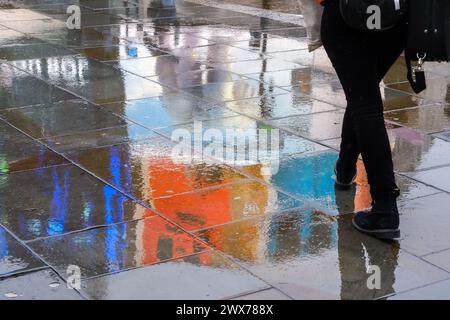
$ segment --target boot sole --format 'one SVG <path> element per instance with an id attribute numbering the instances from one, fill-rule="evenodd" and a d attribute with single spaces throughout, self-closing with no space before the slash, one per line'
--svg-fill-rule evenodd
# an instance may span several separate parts
<path id="1" fill-rule="evenodd" d="M 353 226 L 359 231 L 366 234 L 373 236 L 376 238 L 386 240 L 394 240 L 400 238 L 400 229 L 387 229 L 373 230 L 369 230 L 359 227 L 355 222 L 353 218 L 352 222 Z"/>

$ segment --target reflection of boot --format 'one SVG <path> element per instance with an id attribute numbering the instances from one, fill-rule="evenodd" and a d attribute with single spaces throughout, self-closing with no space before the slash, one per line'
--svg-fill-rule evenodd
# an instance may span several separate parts
<path id="1" fill-rule="evenodd" d="M 372 208 L 365 211 L 358 212 L 353 219 L 353 224 L 357 230 L 381 239 L 395 239 L 400 237 L 399 222 L 399 216 L 396 199 L 399 194 L 397 190 L 391 194 L 385 194 L 374 199 Z"/>
<path id="2" fill-rule="evenodd" d="M 348 190 L 354 185 L 356 178 L 357 174 L 356 165 L 352 168 L 350 169 L 346 168 L 341 164 L 339 160 L 336 163 L 334 170 L 335 176 L 335 187 L 341 190 Z"/>
<path id="3" fill-rule="evenodd" d="M 353 213 L 355 209 L 355 202 L 356 188 L 350 188 L 350 190 L 343 190 L 335 185 L 335 194 L 336 204 L 338 211 L 340 215 L 348 213 Z"/>

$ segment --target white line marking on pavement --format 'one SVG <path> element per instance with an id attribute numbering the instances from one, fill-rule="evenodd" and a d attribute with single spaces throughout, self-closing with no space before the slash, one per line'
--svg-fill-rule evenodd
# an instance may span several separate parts
<path id="1" fill-rule="evenodd" d="M 298 14 L 292 14 L 279 12 L 270 10 L 247 6 L 231 3 L 227 3 L 221 2 L 214 0 L 185 0 L 185 1 L 202 5 L 212 7 L 223 9 L 246 14 L 275 20 L 287 23 L 295 24 L 300 26 L 304 26 L 303 16 Z"/>

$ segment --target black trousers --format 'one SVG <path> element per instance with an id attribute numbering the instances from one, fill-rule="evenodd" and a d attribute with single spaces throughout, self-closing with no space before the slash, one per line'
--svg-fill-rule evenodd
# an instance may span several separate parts
<path id="1" fill-rule="evenodd" d="M 321 37 L 325 49 L 336 71 L 345 92 L 347 103 L 342 129 L 342 141 L 338 163 L 345 169 L 354 169 L 360 153 L 366 169 L 371 190 L 372 197 L 375 201 L 393 193 L 396 189 L 391 150 L 383 116 L 383 104 L 379 86 L 382 79 L 405 48 L 407 26 L 405 22 L 389 30 L 377 32 L 363 32 L 347 26 L 340 14 L 338 0 L 328 0 L 325 4 L 322 21 Z"/>

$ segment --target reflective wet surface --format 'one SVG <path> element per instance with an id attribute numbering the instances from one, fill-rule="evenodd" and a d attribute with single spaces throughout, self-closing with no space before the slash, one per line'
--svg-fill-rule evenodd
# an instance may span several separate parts
<path id="1" fill-rule="evenodd" d="M 450 69 L 448 64 L 426 64 L 428 90 L 415 95 L 407 83 L 404 59 L 399 58 L 380 85 L 398 187 L 402 237 L 397 242 L 382 242 L 359 233 L 351 225 L 352 213 L 370 207 L 372 200 L 363 161 L 359 159 L 356 185 L 348 191 L 335 190 L 333 170 L 340 144 L 340 134 L 346 102 L 344 92 L 323 48 L 309 54 L 297 0 L 214 1 L 76 0 L 69 3 L 81 6 L 81 29 L 67 29 L 67 1 L 19 0 L 0 12 L 0 299 L 313 299 L 393 299 L 448 298 L 450 271 L 450 248 L 448 208 L 450 204 Z M 82 281 L 80 292 L 66 289 L 65 278 L 68 265 L 80 266 Z M 382 271 L 381 289 L 368 289 L 368 267 L 375 265 Z"/>
<path id="2" fill-rule="evenodd" d="M 0 256 L 0 277 L 7 276 L 19 272 L 39 268 L 44 266 L 43 262 L 42 262 L 35 256 L 23 245 L 18 241 L 2 227 L 0 227 L 0 243 L 1 247 Z"/>
<path id="3" fill-rule="evenodd" d="M 349 216 L 343 216 L 335 219 L 313 210 L 291 211 L 273 217 L 228 225 L 201 232 L 199 236 L 231 257 L 238 259 L 246 268 L 294 298 L 301 299 L 333 299 L 337 298 L 348 299 L 373 299 L 399 291 L 406 290 L 432 280 L 438 281 L 447 278 L 447 273 L 422 261 L 414 256 L 390 244 L 380 242 L 359 233 L 351 227 Z M 367 278 L 366 267 L 369 262 L 379 266 L 384 278 L 380 290 L 371 290 L 367 288 Z"/>
<path id="4" fill-rule="evenodd" d="M 10 277 L 0 282 L 0 300 L 79 300 L 83 299 L 81 295 L 72 289 L 68 289 L 66 283 L 52 271 L 47 269 L 45 270 L 32 272 L 21 275 Z"/>

